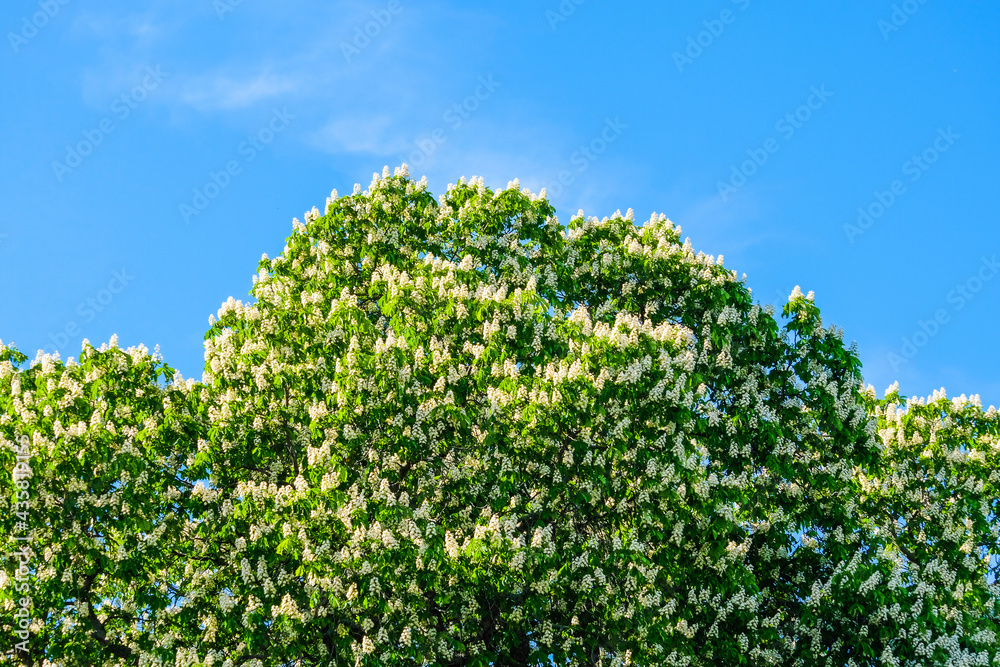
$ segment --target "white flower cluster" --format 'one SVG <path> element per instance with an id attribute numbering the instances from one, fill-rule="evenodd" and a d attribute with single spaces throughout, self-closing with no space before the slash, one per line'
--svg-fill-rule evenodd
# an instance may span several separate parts
<path id="1" fill-rule="evenodd" d="M 944 655 L 947 664 L 990 664 L 997 659 L 997 587 L 986 576 L 1000 549 L 995 517 L 983 513 L 1000 482 L 996 411 L 983 412 L 977 398 L 898 401 L 898 386 L 882 401 L 853 374 L 838 329 L 822 327 L 812 293 L 792 292 L 793 316 L 782 328 L 717 257 L 696 252 L 664 215 L 637 228 L 631 211 L 600 220 L 578 214 L 563 232 L 549 203 L 512 183 L 500 192 L 464 178 L 437 201 L 404 172 L 385 170 L 367 188 L 305 212 L 279 257 L 261 259 L 251 305 L 230 298 L 210 320 L 203 384 L 178 377 L 164 388 L 146 348 L 85 350 L 79 365 L 44 356 L 27 372 L 0 342 L 0 437 L 9 452 L 14 433 L 31 432 L 37 470 L 86 471 L 86 480 L 43 472 L 32 492 L 52 518 L 40 535 L 44 562 L 72 564 L 69 576 L 46 564 L 37 571 L 51 598 L 78 599 L 75 615 L 92 614 L 108 627 L 106 640 L 141 664 L 313 664 L 317 661 L 424 664 L 483 659 L 496 664 L 530 649 L 570 664 L 711 665 L 721 655 L 745 655 L 755 664 L 849 664 L 857 651 L 889 632 L 925 660 Z M 92 623 L 61 626 L 80 646 L 99 647 Z M 91 580 L 83 554 L 99 554 L 109 569 Z M 879 658 L 888 665 L 906 662 L 894 643 Z M 142 624 L 110 621 L 147 614 Z M 151 594 L 162 604 L 141 611 Z"/>

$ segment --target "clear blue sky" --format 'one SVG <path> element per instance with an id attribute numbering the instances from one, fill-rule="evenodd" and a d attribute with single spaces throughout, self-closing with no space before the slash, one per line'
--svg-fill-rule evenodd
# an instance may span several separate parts
<path id="1" fill-rule="evenodd" d="M 661 212 L 682 226 L 697 250 L 725 257 L 764 303 L 782 303 L 795 285 L 814 291 L 825 320 L 858 342 L 866 378 L 880 393 L 897 378 L 905 395 L 980 393 L 985 404 L 1000 404 L 1000 238 L 996 213 L 1000 114 L 1000 4 L 929 0 L 781 4 L 750 0 L 677 3 L 539 2 L 285 2 L 221 0 L 86 3 L 81 0 L 17 1 L 0 8 L 0 148 L 0 338 L 33 356 L 39 347 L 77 357 L 84 336 L 97 346 L 116 332 L 122 345 L 154 345 L 186 377 L 201 378 L 206 320 L 230 295 L 245 300 L 261 253 L 280 253 L 294 218 L 323 203 L 333 187 L 346 194 L 384 166 L 408 162 L 415 177 L 426 174 L 436 195 L 460 176 L 482 175 L 489 186 L 502 187 L 515 177 L 535 191 L 546 186 L 564 224 L 578 209 L 602 217 L 632 207 L 640 220 Z"/>

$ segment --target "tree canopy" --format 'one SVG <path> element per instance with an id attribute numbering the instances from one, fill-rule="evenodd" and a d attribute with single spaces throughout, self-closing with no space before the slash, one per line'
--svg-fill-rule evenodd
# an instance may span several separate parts
<path id="1" fill-rule="evenodd" d="M 85 344 L 77 360 L 41 354 L 34 360 L 0 342 L 0 509 L 0 622 L 8 664 L 263 667 L 301 665 L 999 665 L 1000 429 L 995 408 L 984 411 L 977 397 L 905 399 L 894 385 L 881 400 L 863 382 L 859 358 L 837 327 L 824 327 L 815 299 L 796 288 L 780 316 L 756 303 L 745 283 L 717 257 L 696 252 L 664 215 L 636 225 L 631 211 L 600 220 L 579 213 L 563 228 L 550 202 L 513 182 L 500 191 L 464 178 L 437 199 L 403 169 L 383 175 L 297 220 L 280 256 L 261 260 L 248 304 L 230 298 L 209 321 L 202 382 L 183 378 L 148 349 Z"/>

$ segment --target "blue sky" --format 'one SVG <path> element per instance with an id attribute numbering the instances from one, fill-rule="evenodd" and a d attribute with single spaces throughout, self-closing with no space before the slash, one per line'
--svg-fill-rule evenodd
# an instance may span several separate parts
<path id="1" fill-rule="evenodd" d="M 265 3 L 253 0 L 206 0 L 84 3 L 80 0 L 17 0 L 0 8 L 0 75 L 5 93 L 0 101 L 0 338 L 32 356 L 41 348 L 76 357 L 85 336 L 96 346 L 117 332 L 122 345 L 159 345 L 166 361 L 187 377 L 201 378 L 206 320 L 230 296 L 246 300 L 260 255 L 280 253 L 294 217 L 360 182 L 366 188 L 373 172 L 407 162 L 414 177 L 426 175 L 435 195 L 460 176 L 480 175 L 494 188 L 516 178 L 535 191 L 545 186 L 564 224 L 579 209 L 600 218 L 631 207 L 640 221 L 664 212 L 701 251 L 724 256 L 763 303 L 783 303 L 796 284 L 813 292 L 827 322 L 858 342 L 865 377 L 880 393 L 896 379 L 905 395 L 979 393 L 985 405 L 1000 405 L 1000 235 L 996 223 L 1000 104 L 1000 5 L 957 0 L 858 1 L 784 6 L 752 0 L 652 4 L 581 0 L 479 3 L 394 1 Z"/>

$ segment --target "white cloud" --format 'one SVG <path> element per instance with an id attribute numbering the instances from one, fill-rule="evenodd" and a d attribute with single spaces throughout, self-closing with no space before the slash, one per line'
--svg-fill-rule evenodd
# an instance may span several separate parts
<path id="1" fill-rule="evenodd" d="M 243 78 L 221 74 L 209 75 L 180 82 L 179 100 L 201 111 L 243 109 L 265 99 L 299 91 L 300 87 L 296 77 L 274 74 L 265 70 L 255 76 Z"/>
<path id="2" fill-rule="evenodd" d="M 78 38 L 99 40 L 98 49 L 106 55 L 120 54 L 122 49 L 133 55 L 145 55 L 156 46 L 168 43 L 170 39 L 183 31 L 187 23 L 205 10 L 194 5 L 186 5 L 165 0 L 148 0 L 140 10 L 130 13 L 117 12 L 107 7 L 82 7 L 79 13 L 74 15 L 71 31 Z"/>
<path id="3" fill-rule="evenodd" d="M 106 45 L 111 41 L 126 40 L 132 49 L 141 50 L 148 49 L 156 43 L 174 34 L 181 27 L 183 20 L 166 18 L 159 12 L 151 8 L 144 11 L 128 15 L 119 15 L 107 13 L 101 14 L 85 10 L 75 17 L 72 26 L 73 32 L 79 36 L 97 38 Z"/>
<path id="4" fill-rule="evenodd" d="M 161 48 L 151 49 L 142 36 L 158 31 L 177 45 L 200 30 L 223 29 L 211 7 L 175 9 L 167 0 L 150 0 L 159 9 L 130 16 L 91 17 L 87 35 L 109 40 L 108 55 L 84 74 L 91 105 L 102 110 L 120 92 L 134 86 L 143 65 L 161 63 L 172 74 L 155 99 L 190 121 L 189 111 L 226 118 L 255 107 L 286 104 L 300 114 L 301 140 L 313 149 L 331 155 L 392 166 L 408 161 L 412 174 L 426 174 L 433 180 L 452 183 L 460 176 L 482 175 L 495 187 L 503 187 L 514 177 L 537 192 L 566 163 L 582 136 L 569 123 L 547 120 L 546 103 L 532 98 L 512 99 L 514 84 L 495 71 L 492 61 L 476 62 L 489 27 L 500 27 L 500 21 L 487 10 L 405 4 L 359 54 L 346 59 L 340 43 L 353 40 L 356 28 L 372 20 L 372 7 L 365 3 L 339 2 L 324 7 L 308 22 L 309 32 L 293 41 L 285 30 L 302 25 L 274 8 L 242 4 L 238 11 L 269 14 L 264 19 L 282 28 L 273 42 L 240 50 L 179 51 L 167 58 Z M 602 183 L 589 185 L 580 177 L 574 195 L 592 202 L 609 184 L 592 170 L 586 176 Z M 478 97 L 475 109 L 449 115 L 453 107 L 479 94 L 484 76 L 497 85 Z M 447 48 L 426 36 L 445 24 L 458 41 Z M 417 165 L 411 157 L 434 136 L 443 137 Z M 455 63 L 455 48 L 466 49 L 469 61 Z M 605 174 L 616 163 L 606 156 Z"/>
<path id="5" fill-rule="evenodd" d="M 383 156 L 393 155 L 409 149 L 409 144 L 401 135 L 398 128 L 402 125 L 397 118 L 385 113 L 365 113 L 361 112 L 349 117 L 342 117 L 330 121 L 319 130 L 311 135 L 309 142 L 314 148 L 335 154 L 347 152 Z"/>

